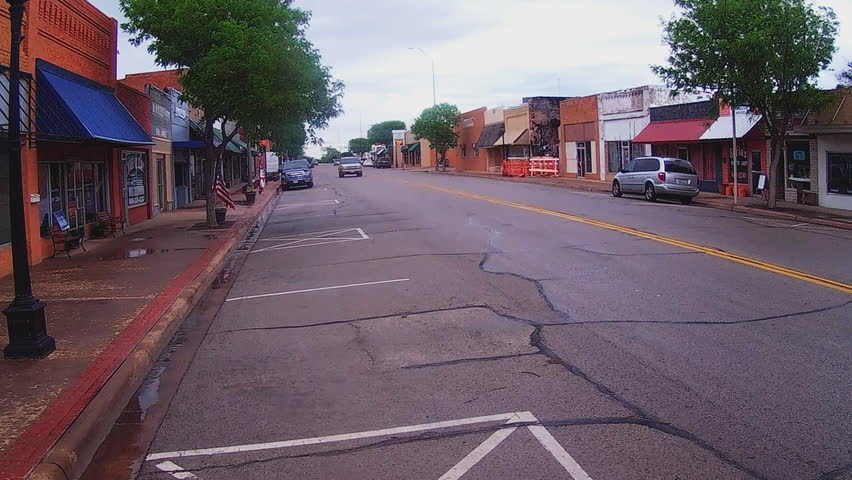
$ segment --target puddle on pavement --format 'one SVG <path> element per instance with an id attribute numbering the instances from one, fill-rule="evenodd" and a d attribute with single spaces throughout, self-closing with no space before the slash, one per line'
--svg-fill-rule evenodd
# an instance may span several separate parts
<path id="1" fill-rule="evenodd" d="M 170 251 L 169 249 L 160 249 L 162 250 L 139 248 L 133 249 L 119 249 L 112 251 L 109 255 L 98 256 L 99 260 L 118 260 L 138 258 L 158 253 L 166 253 Z"/>

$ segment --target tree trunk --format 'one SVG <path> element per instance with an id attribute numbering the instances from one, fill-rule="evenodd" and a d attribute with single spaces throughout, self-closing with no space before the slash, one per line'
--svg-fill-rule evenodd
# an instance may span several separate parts
<path id="1" fill-rule="evenodd" d="M 767 207 L 771 209 L 775 209 L 778 195 L 778 182 L 780 174 L 780 161 L 782 148 L 780 148 L 779 135 L 776 133 L 771 133 L 770 138 L 770 161 L 767 181 L 769 185 L 769 191 L 767 201 Z"/>
<path id="2" fill-rule="evenodd" d="M 214 190 L 214 186 L 215 182 L 218 163 L 218 150 L 211 145 L 207 145 L 205 149 L 206 152 L 203 169 L 204 173 L 206 209 L 206 224 L 210 229 L 217 226 L 215 211 L 217 200 Z"/>
<path id="3" fill-rule="evenodd" d="M 203 166 L 205 198 L 206 206 L 206 223 L 209 229 L 218 226 L 215 211 L 217 200 L 214 190 L 214 185 L 216 177 L 219 155 L 219 150 L 215 147 L 214 124 L 214 119 L 208 119 L 205 123 L 205 157 Z"/>

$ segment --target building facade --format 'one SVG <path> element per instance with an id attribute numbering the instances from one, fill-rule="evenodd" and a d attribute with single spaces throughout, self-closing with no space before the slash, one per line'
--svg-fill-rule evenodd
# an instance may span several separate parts
<path id="1" fill-rule="evenodd" d="M 606 169 L 600 137 L 600 125 L 598 105 L 598 94 L 586 97 L 566 99 L 560 103 L 560 134 L 564 147 L 561 157 L 561 163 L 560 170 L 565 172 L 566 177 L 606 180 Z"/>
<path id="2" fill-rule="evenodd" d="M 84 0 L 32 0 L 26 4 L 21 55 L 25 100 L 22 109 L 26 123 L 26 136 L 22 153 L 23 187 L 30 263 L 35 264 L 52 255 L 51 227 L 63 225 L 88 233 L 101 211 L 120 216 L 130 223 L 129 211 L 142 207 L 146 193 L 144 182 L 139 177 L 146 165 L 145 150 L 152 142 L 146 131 L 116 96 L 117 23 Z M 11 274 L 8 211 L 0 219 L 0 275 Z M 9 35 L 0 37 L 0 66 L 9 66 Z M 0 4 L 0 30 L 8 32 L 10 28 L 7 2 Z M 0 144 L 9 141 L 4 128 L 0 128 Z M 0 75 L 8 86 L 8 70 L 0 67 Z M 0 182 L 9 181 L 7 173 L 0 172 Z M 6 156 L 6 145 L 0 145 L 0 155 Z M 4 201 L 8 208 L 8 188 L 0 188 L 7 193 Z M 133 168 L 126 172 L 132 157 Z M 0 163 L 8 165 L 8 159 L 0 159 Z"/>
<path id="3" fill-rule="evenodd" d="M 463 171 L 475 171 L 484 172 L 488 170 L 487 156 L 477 145 L 485 124 L 485 117 L 486 107 L 473 110 L 463 113 L 460 118 L 459 124 L 456 129 L 458 134 L 458 140 L 457 147 L 447 152 L 447 157 L 449 161 L 449 165 Z"/>
<path id="4" fill-rule="evenodd" d="M 172 148 L 172 116 L 173 110 L 171 93 L 165 91 L 151 84 L 145 85 L 145 91 L 151 99 L 151 133 L 154 144 L 152 151 L 151 171 L 150 180 L 152 187 L 152 198 L 154 202 L 153 215 L 157 215 L 161 211 L 173 210 L 175 206 L 174 193 L 174 173 L 175 169 Z"/>

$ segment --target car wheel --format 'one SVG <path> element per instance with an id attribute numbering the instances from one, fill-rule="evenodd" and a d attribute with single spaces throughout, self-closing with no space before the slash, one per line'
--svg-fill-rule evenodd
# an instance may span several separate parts
<path id="1" fill-rule="evenodd" d="M 680 200 L 680 202 L 684 205 L 690 205 L 692 202 L 693 198 L 691 197 L 682 197 Z"/>
<path id="2" fill-rule="evenodd" d="M 612 191 L 612 195 L 615 197 L 622 197 L 623 193 L 621 189 L 620 184 L 617 180 L 613 182 Z"/>
<path id="3" fill-rule="evenodd" d="M 343 178 L 344 176 L 344 174 L 343 173 L 339 173 L 339 178 Z"/>
<path id="4" fill-rule="evenodd" d="M 308 188 L 313 188 L 314 185 L 313 182 L 309 182 L 307 185 Z"/>
<path id="5" fill-rule="evenodd" d="M 283 185 L 282 185 L 281 189 L 283 190 L 281 191 L 285 191 L 289 190 L 289 186 L 285 184 Z"/>
<path id="6" fill-rule="evenodd" d="M 652 183 L 647 183 L 645 186 L 645 199 L 650 202 L 655 202 L 657 199 L 657 195 L 654 187 Z"/>
<path id="7" fill-rule="evenodd" d="M 357 173 L 357 177 L 362 177 L 362 173 Z"/>

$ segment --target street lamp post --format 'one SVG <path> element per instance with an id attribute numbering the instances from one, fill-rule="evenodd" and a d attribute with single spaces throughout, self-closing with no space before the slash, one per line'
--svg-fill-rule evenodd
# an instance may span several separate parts
<path id="1" fill-rule="evenodd" d="M 417 51 L 421 53 L 425 56 L 430 59 L 432 72 L 432 79 L 433 101 L 433 106 L 436 105 L 436 89 L 435 64 L 434 59 L 421 48 L 409 47 L 409 50 Z"/>
<path id="2" fill-rule="evenodd" d="M 29 267 L 23 194 L 21 144 L 20 87 L 20 46 L 22 39 L 22 22 L 26 0 L 7 0 L 9 4 L 9 12 L 11 24 L 11 46 L 9 76 L 9 123 L 8 132 L 10 216 L 15 295 L 14 300 L 3 312 L 6 316 L 10 343 L 4 349 L 4 358 L 43 358 L 55 350 L 55 340 L 47 334 L 45 310 L 46 304 L 33 296 Z"/>

